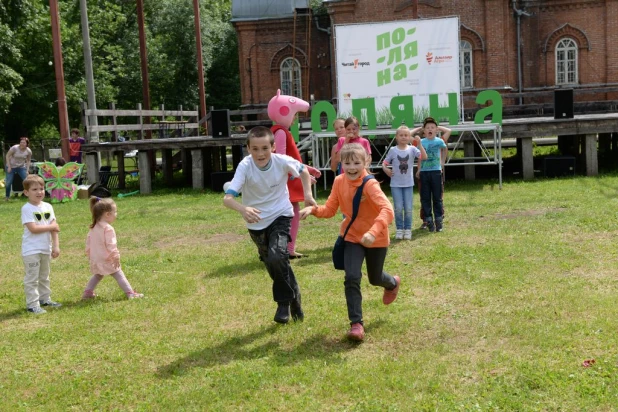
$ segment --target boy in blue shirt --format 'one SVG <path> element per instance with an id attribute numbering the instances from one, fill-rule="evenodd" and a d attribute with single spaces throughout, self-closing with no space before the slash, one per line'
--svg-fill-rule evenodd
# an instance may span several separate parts
<path id="1" fill-rule="evenodd" d="M 421 205 L 427 226 L 430 232 L 436 231 L 441 232 L 443 228 L 442 179 L 442 165 L 447 153 L 447 146 L 443 139 L 436 137 L 439 132 L 450 134 L 450 129 L 443 127 L 439 127 L 435 119 L 431 117 L 426 117 L 423 123 L 425 137 L 420 141 L 427 154 L 427 159 L 423 161 L 416 175 L 420 180 L 420 191 Z"/>

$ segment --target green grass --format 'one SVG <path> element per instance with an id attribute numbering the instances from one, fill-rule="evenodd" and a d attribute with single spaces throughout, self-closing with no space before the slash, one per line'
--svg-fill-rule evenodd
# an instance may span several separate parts
<path id="1" fill-rule="evenodd" d="M 0 388 L 1 410 L 118 410 L 371 410 L 614 410 L 618 404 L 618 253 L 618 176 L 582 177 L 526 182 L 506 181 L 501 191 L 495 182 L 447 182 L 445 232 L 437 234 L 414 231 L 412 241 L 392 242 L 384 270 L 402 277 L 400 297 L 387 308 L 381 304 L 382 291 L 363 279 L 364 313 L 367 335 L 364 344 L 352 344 L 343 339 L 348 327 L 342 272 L 333 270 L 329 253 L 341 218 L 319 220 L 312 217 L 302 223 L 297 248 L 311 257 L 292 262 L 303 293 L 306 322 L 279 327 L 272 320 L 275 309 L 271 296 L 271 284 L 238 214 L 222 207 L 222 194 L 186 190 L 117 199 L 119 214 L 116 226 L 124 270 L 131 284 L 147 298 L 128 302 L 112 278 L 103 279 L 94 302 L 80 302 L 80 294 L 90 275 L 83 249 L 90 219 L 86 201 L 54 206 L 60 226 L 61 255 L 52 265 L 53 298 L 65 306 L 36 317 L 25 312 L 22 278 L 20 209 L 23 199 L 0 204 L 0 246 L 3 255 L 0 267 Z M 414 196 L 414 227 L 418 227 L 419 198 Z M 597 360 L 591 368 L 581 366 L 585 359 Z"/>

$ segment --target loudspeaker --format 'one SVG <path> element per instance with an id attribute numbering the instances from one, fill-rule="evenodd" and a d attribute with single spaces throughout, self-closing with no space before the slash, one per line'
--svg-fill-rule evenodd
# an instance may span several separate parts
<path id="1" fill-rule="evenodd" d="M 230 137 L 230 117 L 229 110 L 226 109 L 222 110 L 213 110 L 210 112 L 211 114 L 212 136 L 215 138 L 226 137 Z"/>
<path id="2" fill-rule="evenodd" d="M 211 175 L 211 190 L 219 192 L 223 192 L 223 187 L 224 183 L 232 180 L 234 176 L 234 172 L 212 172 Z"/>
<path id="3" fill-rule="evenodd" d="M 573 89 L 558 89 L 554 91 L 554 119 L 574 118 L 574 113 Z"/>
<path id="4" fill-rule="evenodd" d="M 575 157 L 569 156 L 549 156 L 544 159 L 544 173 L 545 177 L 575 176 Z"/>

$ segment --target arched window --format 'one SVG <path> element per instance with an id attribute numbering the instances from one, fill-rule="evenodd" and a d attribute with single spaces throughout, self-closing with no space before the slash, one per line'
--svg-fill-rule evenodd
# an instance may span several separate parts
<path id="1" fill-rule="evenodd" d="M 460 67 L 460 81 L 462 89 L 473 88 L 473 72 L 472 51 L 472 47 L 471 43 L 465 40 L 460 40 L 460 57 L 459 61 Z"/>
<path id="2" fill-rule="evenodd" d="M 569 84 L 574 84 L 578 82 L 578 50 L 576 42 L 570 38 L 562 38 L 557 44 L 555 49 L 556 73 L 556 85 Z"/>
<path id="3" fill-rule="evenodd" d="M 282 95 L 283 94 L 294 96 L 302 99 L 302 94 L 301 71 L 299 61 L 293 58 L 287 58 L 282 61 L 280 68 L 281 88 Z"/>

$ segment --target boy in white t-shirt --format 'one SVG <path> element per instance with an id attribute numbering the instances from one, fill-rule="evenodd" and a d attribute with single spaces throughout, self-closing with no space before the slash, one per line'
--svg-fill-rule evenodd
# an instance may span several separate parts
<path id="1" fill-rule="evenodd" d="M 24 233 L 22 239 L 22 255 L 25 268 L 24 286 L 28 313 L 41 314 L 46 312 L 41 306 L 58 307 L 62 305 L 51 300 L 50 279 L 50 264 L 51 258 L 56 258 L 60 254 L 58 233 L 60 229 L 57 223 L 53 209 L 50 204 L 43 201 L 45 194 L 44 181 L 39 175 L 29 174 L 23 182 L 24 193 L 29 201 L 21 208 L 21 220 L 24 227 Z"/>
<path id="2" fill-rule="evenodd" d="M 270 129 L 259 126 L 250 130 L 247 136 L 247 148 L 250 155 L 244 158 L 239 164 L 230 185 L 225 192 L 224 205 L 240 213 L 245 221 L 251 237 L 257 247 L 260 258 L 264 263 L 273 283 L 272 291 L 274 300 L 278 305 L 274 320 L 278 323 L 288 323 L 290 316 L 296 321 L 305 319 L 302 311 L 300 290 L 290 264 L 287 246 L 290 236 L 291 221 L 294 215 L 293 207 L 289 199 L 287 184 L 288 178 L 300 178 L 303 186 L 305 205 L 317 205 L 312 195 L 310 174 L 304 165 L 291 157 L 274 153 L 274 136 Z M 233 199 L 238 196 L 242 191 L 242 204 Z"/>

